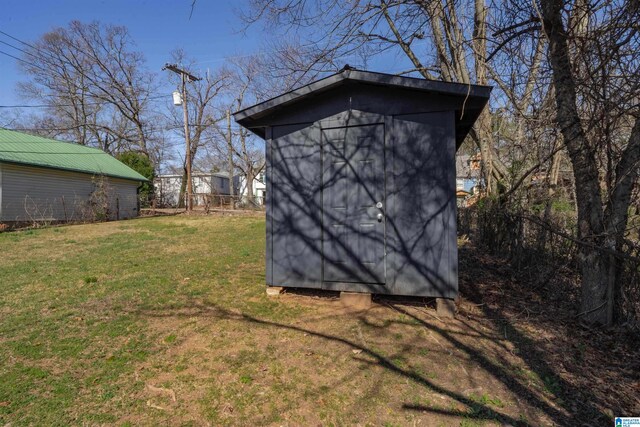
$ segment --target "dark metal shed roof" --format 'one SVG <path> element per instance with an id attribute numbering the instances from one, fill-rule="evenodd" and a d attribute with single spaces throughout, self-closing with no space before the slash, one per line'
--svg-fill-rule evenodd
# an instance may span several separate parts
<path id="1" fill-rule="evenodd" d="M 264 122 L 272 115 L 301 102 L 320 94 L 348 84 L 358 83 L 449 96 L 459 100 L 457 110 L 462 114 L 456 114 L 456 138 L 460 144 L 471 128 L 489 99 L 491 86 L 474 85 L 414 78 L 347 68 L 335 74 L 236 112 L 232 115 L 237 122 L 264 139 L 265 135 Z M 258 120 L 261 124 L 257 125 Z"/>

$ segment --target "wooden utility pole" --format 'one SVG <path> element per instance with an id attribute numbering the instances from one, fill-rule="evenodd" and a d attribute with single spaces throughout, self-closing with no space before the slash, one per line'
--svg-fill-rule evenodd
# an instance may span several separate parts
<path id="1" fill-rule="evenodd" d="M 201 80 L 200 78 L 196 77 L 184 70 L 178 68 L 176 64 L 170 64 L 166 63 L 162 70 L 168 70 L 180 75 L 181 76 L 182 90 L 182 101 L 184 117 L 185 138 L 186 146 L 185 163 L 186 161 L 186 191 L 187 195 L 186 208 L 187 212 L 192 211 L 192 193 L 192 182 L 191 165 L 192 161 L 191 156 L 191 148 L 189 127 L 188 120 L 188 113 L 187 98 L 186 83 Z"/>
<path id="2" fill-rule="evenodd" d="M 186 208 L 188 212 L 192 211 L 193 206 L 193 201 L 192 196 L 193 192 L 192 187 L 192 182 L 191 165 L 192 161 L 191 156 L 191 147 L 188 117 L 187 95 L 186 86 L 186 77 L 184 73 L 181 73 L 183 106 L 186 148 L 186 164 L 187 186 L 186 184 L 187 199 Z"/>
<path id="3" fill-rule="evenodd" d="M 234 198 L 234 189 L 233 174 L 234 170 L 233 153 L 232 137 L 231 120 L 231 116 L 230 111 L 228 108 L 226 112 L 227 122 L 227 133 L 228 155 L 228 170 L 230 186 L 231 204 L 231 209 L 233 209 L 235 205 Z"/>

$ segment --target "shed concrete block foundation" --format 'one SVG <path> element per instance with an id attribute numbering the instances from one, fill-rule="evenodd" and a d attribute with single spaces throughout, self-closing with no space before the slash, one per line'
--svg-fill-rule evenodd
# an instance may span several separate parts
<path id="1" fill-rule="evenodd" d="M 271 286 L 267 286 L 266 291 L 267 295 L 270 296 L 276 296 L 281 294 L 282 292 L 283 294 L 284 289 L 283 287 Z"/>
<path id="2" fill-rule="evenodd" d="M 372 302 L 372 295 L 367 293 L 341 292 L 340 295 L 340 301 L 342 305 L 346 308 L 354 310 L 367 310 L 371 308 Z"/>
<path id="3" fill-rule="evenodd" d="M 456 311 L 455 299 L 437 298 L 436 303 L 437 307 L 436 308 L 438 316 L 444 318 L 454 318 Z"/>

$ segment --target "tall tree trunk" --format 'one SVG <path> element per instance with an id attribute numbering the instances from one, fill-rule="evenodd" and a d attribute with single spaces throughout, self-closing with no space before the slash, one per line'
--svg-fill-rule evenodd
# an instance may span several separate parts
<path id="1" fill-rule="evenodd" d="M 614 249 L 618 252 L 622 252 L 634 186 L 638 179 L 640 166 L 640 118 L 636 118 L 628 143 L 615 170 L 615 178 L 614 189 L 609 202 L 605 210 L 606 246 Z M 611 309 L 614 313 L 622 314 L 621 300 L 625 278 L 620 277 L 621 260 L 610 257 L 610 261 L 615 264 L 611 266 L 611 278 L 614 282 L 610 291 L 614 300 Z"/>
<path id="2" fill-rule="evenodd" d="M 583 128 L 577 107 L 576 85 L 571 66 L 566 32 L 562 20 L 563 0 L 542 0 L 543 28 L 549 41 L 549 54 L 556 100 L 556 121 L 562 133 L 573 167 L 575 182 L 578 212 L 578 238 L 586 243 L 579 246 L 578 259 L 582 282 L 581 315 L 588 324 L 610 324 L 613 300 L 609 277 L 611 272 L 608 260 L 598 248 L 604 245 L 603 205 L 599 185 L 599 178 L 594 148 L 589 143 Z"/>
<path id="3" fill-rule="evenodd" d="M 499 161 L 496 155 L 493 143 L 492 126 L 492 119 L 488 109 L 489 108 L 485 108 L 476 122 L 476 132 L 484 166 L 484 171 L 487 189 L 488 193 L 495 193 L 498 189 L 498 183 L 506 178 L 507 172 L 505 167 Z M 487 58 L 486 25 L 487 27 L 487 8 L 484 0 L 475 0 L 474 5 L 474 13 L 473 48 L 475 60 L 475 65 L 476 83 L 482 85 L 486 85 L 488 70 L 486 58 Z"/>
<path id="4" fill-rule="evenodd" d="M 183 166 L 183 173 L 182 177 L 181 182 L 178 199 L 178 208 L 185 208 L 185 197 L 186 191 L 187 177 L 187 173 L 186 166 Z"/>
<path id="5" fill-rule="evenodd" d="M 498 187 L 498 182 L 502 180 L 504 176 L 498 172 L 496 165 L 497 161 L 495 154 L 491 132 L 491 116 L 486 106 L 476 121 L 475 126 L 476 143 L 480 151 L 482 162 L 482 173 L 484 177 L 486 189 L 489 194 L 496 194 Z"/>
<path id="6" fill-rule="evenodd" d="M 247 196 L 247 201 L 250 205 L 254 205 L 256 204 L 254 195 L 253 186 L 253 181 L 255 177 L 254 174 L 253 168 L 249 167 L 246 172 L 246 177 L 245 175 L 247 182 L 246 186 Z"/>

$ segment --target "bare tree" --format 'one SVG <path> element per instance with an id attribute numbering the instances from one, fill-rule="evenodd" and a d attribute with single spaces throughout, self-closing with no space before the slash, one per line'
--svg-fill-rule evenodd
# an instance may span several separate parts
<path id="1" fill-rule="evenodd" d="M 582 293 L 581 314 L 588 323 L 610 324 L 614 319 L 615 304 L 625 286 L 619 281 L 619 258 L 616 253 L 622 251 L 632 194 L 637 182 L 640 165 L 640 112 L 638 108 L 640 57 L 638 50 L 640 39 L 640 7 L 637 2 L 609 2 L 603 4 L 585 1 L 576 2 L 572 7 L 561 0 L 541 0 L 541 14 L 543 31 L 549 42 L 548 56 L 555 90 L 556 120 L 564 139 L 574 170 L 578 212 L 578 237 L 582 242 L 579 252 L 579 262 L 582 275 Z"/>
<path id="2" fill-rule="evenodd" d="M 412 67 L 406 70 L 396 70 L 399 74 L 416 73 L 425 78 L 466 83 L 487 84 L 490 77 L 487 58 L 487 6 L 484 0 L 456 2 L 452 0 L 427 1 L 417 0 L 380 0 L 360 2 L 338 2 L 329 0 L 316 2 L 302 2 L 295 0 L 253 0 L 251 10 L 244 17 L 247 22 L 252 23 L 262 20 L 271 28 L 285 28 L 288 37 L 292 31 L 302 39 L 298 44 L 287 42 L 278 45 L 272 64 L 277 71 L 274 77 L 288 77 L 295 85 L 324 71 L 341 69 L 343 64 L 339 61 L 354 60 L 364 67 L 370 57 L 396 49 L 405 55 Z M 507 179 L 508 170 L 496 153 L 496 144 L 489 111 L 485 110 L 477 121 L 471 136 L 482 153 L 486 186 L 492 191 Z"/>
<path id="3" fill-rule="evenodd" d="M 53 125 L 48 133 L 57 136 L 63 136 L 85 145 L 95 145 L 109 152 L 118 152 L 121 148 L 134 149 L 149 155 L 150 143 L 160 128 L 153 125 L 150 119 L 150 107 L 155 84 L 155 75 L 145 70 L 145 60 L 140 52 L 132 51 L 133 43 L 126 27 L 106 25 L 95 22 L 87 24 L 73 20 L 67 27 L 53 29 L 25 49 L 25 62 L 21 64 L 30 80 L 19 85 L 20 90 L 25 97 L 35 99 L 48 106 L 44 117 Z"/>
<path id="4" fill-rule="evenodd" d="M 574 196 L 577 209 L 578 262 L 582 278 L 582 295 L 580 315 L 587 323 L 609 324 L 630 310 L 627 297 L 633 284 L 624 275 L 623 260 L 631 265 L 626 271 L 637 271 L 639 261 L 631 256 L 634 244 L 627 239 L 629 209 L 638 184 L 638 169 L 640 158 L 640 130 L 638 105 L 640 56 L 638 49 L 640 42 L 638 22 L 640 12 L 638 3 L 614 2 L 545 0 L 540 5 L 510 1 L 497 14 L 492 55 L 499 59 L 494 80 L 501 87 L 507 86 L 504 79 L 510 75 L 499 68 L 524 46 L 533 51 L 529 43 L 536 42 L 536 54 L 543 52 L 539 65 L 537 104 L 547 111 L 522 109 L 515 100 L 509 103 L 515 111 L 523 111 L 516 131 L 537 137 L 529 139 L 531 149 L 548 153 L 547 175 L 551 184 L 557 183 L 561 161 L 566 157 L 573 173 Z M 546 201 L 548 207 L 553 195 L 551 190 Z"/>
<path id="5" fill-rule="evenodd" d="M 230 179 L 233 180 L 233 172 L 238 169 L 245 180 L 245 188 L 236 189 L 246 191 L 247 197 L 243 202 L 255 205 L 253 184 L 255 179 L 265 167 L 264 149 L 260 140 L 243 127 L 232 126 L 230 120 L 230 114 L 267 97 L 269 92 L 263 90 L 265 84 L 263 63 L 257 57 L 247 57 L 231 61 L 226 68 L 229 78 L 229 84 L 225 91 L 225 95 L 219 109 L 221 119 L 216 127 L 218 140 L 217 149 L 220 155 L 226 157 Z"/>

